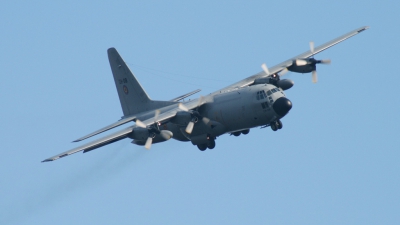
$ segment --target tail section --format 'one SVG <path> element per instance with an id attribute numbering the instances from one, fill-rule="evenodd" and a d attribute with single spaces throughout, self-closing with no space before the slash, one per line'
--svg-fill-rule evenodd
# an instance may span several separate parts
<path id="1" fill-rule="evenodd" d="M 109 48 L 107 52 L 108 52 L 108 56 L 116 87 L 120 101 L 124 116 L 124 117 L 138 113 L 158 108 L 169 105 L 176 104 L 175 102 L 161 101 L 152 101 L 147 94 L 121 57 L 115 48 Z"/>

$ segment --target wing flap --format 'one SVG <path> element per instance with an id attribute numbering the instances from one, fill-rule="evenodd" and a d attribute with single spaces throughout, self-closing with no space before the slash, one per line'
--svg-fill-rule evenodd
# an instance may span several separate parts
<path id="1" fill-rule="evenodd" d="M 188 93 L 175 98 L 168 101 L 176 102 L 181 100 L 192 95 L 197 93 L 201 91 L 201 89 L 198 89 L 194 91 Z"/>
<path id="2" fill-rule="evenodd" d="M 91 137 L 109 130 L 127 123 L 135 120 L 136 118 L 136 116 L 132 116 L 120 120 L 116 122 L 98 130 L 89 134 L 74 141 L 72 142 L 78 142 L 86 139 Z"/>

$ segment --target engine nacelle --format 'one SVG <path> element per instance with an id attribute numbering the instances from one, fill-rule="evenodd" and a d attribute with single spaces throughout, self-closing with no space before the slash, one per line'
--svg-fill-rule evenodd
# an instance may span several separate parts
<path id="1" fill-rule="evenodd" d="M 280 80 L 277 82 L 277 86 L 283 89 L 284 90 L 290 89 L 294 84 L 294 82 L 292 80 L 288 79 L 282 79 L 284 80 Z"/>
<path id="2" fill-rule="evenodd" d="M 291 66 L 287 67 L 288 70 L 293 72 L 302 73 L 308 73 L 313 71 L 316 70 L 316 63 L 320 63 L 320 61 L 313 58 L 308 58 L 306 59 L 300 59 L 294 60 Z"/>
<path id="3" fill-rule="evenodd" d="M 182 111 L 178 111 L 176 114 L 170 121 L 171 122 L 175 124 L 181 125 L 182 126 L 186 126 L 192 119 L 192 114 L 190 112 Z"/>
<path id="4" fill-rule="evenodd" d="M 129 137 L 135 139 L 131 142 L 134 144 L 139 145 L 145 145 L 147 139 L 150 135 L 154 135 L 152 142 L 153 143 L 157 143 L 166 141 L 172 138 L 173 137 L 173 133 L 171 131 L 167 130 L 161 130 L 159 134 L 151 134 L 148 129 L 144 128 L 135 128 L 134 130 Z"/>
<path id="5" fill-rule="evenodd" d="M 265 77 L 256 79 L 255 80 L 253 84 L 255 85 L 258 84 L 271 84 L 278 87 L 282 88 L 284 90 L 290 89 L 294 84 L 294 83 L 292 80 L 288 79 L 279 80 L 275 78 L 268 77 Z"/>
<path id="6" fill-rule="evenodd" d="M 144 142 L 146 141 L 149 136 L 149 130 L 146 128 L 136 127 L 136 129 L 135 127 L 131 133 L 130 133 L 128 137 L 135 140 L 144 140 Z"/>

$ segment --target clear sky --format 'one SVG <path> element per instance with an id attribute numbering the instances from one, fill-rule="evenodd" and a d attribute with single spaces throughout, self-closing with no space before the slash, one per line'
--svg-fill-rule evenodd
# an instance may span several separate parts
<path id="1" fill-rule="evenodd" d="M 399 77 L 400 26 L 399 1 L 170 1 L 115 1 L 107 3 L 96 1 L 5 1 L 0 8 L 1 45 L 0 120 L 0 224 L 264 224 L 400 224 Z M 39 163 L 44 159 L 79 145 L 71 141 L 118 120 L 122 115 L 106 52 L 109 47 L 116 47 L 153 100 L 167 100 L 196 89 L 203 89 L 196 97 L 206 94 L 261 71 L 260 65 L 264 62 L 271 66 L 307 50 L 311 40 L 318 45 L 364 25 L 370 25 L 370 29 L 318 55 L 319 59 L 332 58 L 332 65 L 318 67 L 319 84 L 311 84 L 311 74 L 285 74 L 296 83 L 286 94 L 293 103 L 293 108 L 283 120 L 283 129 L 277 132 L 267 129 L 253 128 L 248 135 L 237 137 L 226 135 L 218 137 L 216 149 L 202 152 L 195 146 L 173 140 L 155 145 L 148 151 L 125 140 L 101 148 L 86 154 L 79 153 L 50 163 Z"/>

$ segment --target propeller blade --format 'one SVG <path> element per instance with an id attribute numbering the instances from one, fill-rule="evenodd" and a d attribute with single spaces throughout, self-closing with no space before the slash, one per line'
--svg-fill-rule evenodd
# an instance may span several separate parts
<path id="1" fill-rule="evenodd" d="M 208 124 L 210 121 L 210 119 L 205 117 L 203 117 L 202 120 L 204 124 L 208 125 Z"/>
<path id="2" fill-rule="evenodd" d="M 160 110 L 156 110 L 155 112 L 154 121 L 157 122 L 158 117 L 160 113 Z"/>
<path id="3" fill-rule="evenodd" d="M 314 53 L 314 42 L 312 41 L 311 40 L 309 44 L 310 46 L 310 50 L 313 55 Z"/>
<path id="4" fill-rule="evenodd" d="M 185 130 L 187 132 L 185 133 L 191 134 L 193 130 L 194 124 L 194 122 L 190 121 L 192 122 L 189 122 Z"/>
<path id="5" fill-rule="evenodd" d="M 327 65 L 331 64 L 331 60 L 330 59 L 326 59 L 324 60 L 320 60 L 321 62 L 319 63 L 324 64 L 329 64 Z"/>
<path id="6" fill-rule="evenodd" d="M 307 65 L 307 61 L 305 60 L 299 59 L 298 58 L 295 62 L 297 66 L 300 66 Z"/>
<path id="7" fill-rule="evenodd" d="M 153 141 L 152 137 L 148 137 L 148 140 L 147 138 L 145 145 L 145 147 L 148 151 L 150 149 L 152 144 L 152 139 Z"/>
<path id="8" fill-rule="evenodd" d="M 146 128 L 146 126 L 143 122 L 138 119 L 137 118 L 135 122 L 137 126 L 144 128 Z"/>
<path id="9" fill-rule="evenodd" d="M 312 81 L 313 83 L 317 83 L 318 79 L 317 77 L 317 73 L 315 69 L 313 72 L 312 70 Z"/>
<path id="10" fill-rule="evenodd" d="M 180 102 L 178 106 L 180 110 L 181 109 L 182 111 L 186 111 L 186 112 L 190 110 L 186 107 L 186 106 L 181 103 Z"/>
<path id="11" fill-rule="evenodd" d="M 286 68 L 282 70 L 279 74 L 279 76 L 283 76 L 290 71 Z"/>
<path id="12" fill-rule="evenodd" d="M 264 62 L 261 66 L 264 72 L 268 75 L 270 74 L 269 70 L 266 64 Z"/>

